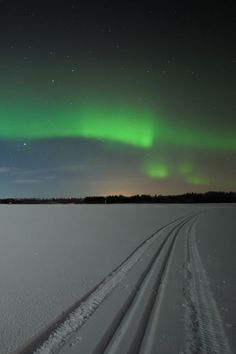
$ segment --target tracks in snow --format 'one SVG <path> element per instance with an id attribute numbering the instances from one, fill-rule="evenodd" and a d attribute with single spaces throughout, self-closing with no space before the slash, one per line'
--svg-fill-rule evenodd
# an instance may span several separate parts
<path id="1" fill-rule="evenodd" d="M 176 254 L 176 244 L 178 240 L 182 246 L 186 245 L 186 256 L 184 276 L 182 276 L 184 293 L 182 297 L 185 303 L 183 309 L 185 340 L 181 345 L 184 353 L 188 354 L 193 353 L 212 354 L 231 353 L 216 304 L 212 296 L 206 274 L 201 261 L 193 234 L 194 226 L 199 213 L 183 218 L 179 218 L 158 230 L 135 249 L 130 256 L 106 278 L 42 332 L 16 353 L 18 354 L 34 353 L 39 354 L 67 353 L 98 354 L 150 354 L 163 353 L 162 349 L 158 349 L 157 341 L 158 331 L 163 321 L 159 321 L 160 313 L 163 309 L 163 298 L 165 299 L 168 292 L 168 281 L 176 282 L 173 276 L 169 279 L 169 272 Z M 174 316 L 167 321 L 173 321 L 177 327 L 179 319 Z M 187 223 L 191 224 L 186 232 Z"/>
<path id="2" fill-rule="evenodd" d="M 184 294 L 186 305 L 185 319 L 186 329 L 186 340 L 185 353 L 188 354 L 196 353 L 209 354 L 230 354 L 231 352 L 230 345 L 226 336 L 222 320 L 216 303 L 212 294 L 206 272 L 202 263 L 196 243 L 194 223 L 189 228 L 187 234 L 186 261 L 186 284 L 184 290 Z"/>
<path id="3" fill-rule="evenodd" d="M 193 218 L 189 217 L 174 227 L 167 235 L 160 248 L 152 259 L 144 275 L 140 280 L 138 285 L 135 289 L 134 293 L 130 300 L 124 309 L 124 314 L 119 323 L 114 330 L 114 334 L 112 338 L 108 338 L 106 345 L 98 351 L 96 351 L 96 354 L 103 354 L 101 353 L 112 354 L 126 353 L 132 354 L 139 353 L 143 344 L 143 339 L 145 336 L 148 323 L 155 304 L 158 300 L 159 290 L 164 286 L 165 280 L 165 272 L 171 256 L 177 236 L 184 225 Z M 143 346 L 142 350 L 145 354 L 147 349 Z M 130 336 L 126 336 L 128 332 Z"/>
<path id="4" fill-rule="evenodd" d="M 142 255 L 150 249 L 155 241 L 159 238 L 160 234 L 179 221 L 180 225 L 187 218 L 180 217 L 170 223 L 159 229 L 151 235 L 132 252 L 123 263 L 112 272 L 107 277 L 80 300 L 71 306 L 68 310 L 64 312 L 37 335 L 16 351 L 15 354 L 44 353 L 42 354 L 51 353 L 55 353 L 63 346 L 73 333 L 79 329 L 82 325 L 86 323 L 88 319 L 121 281 L 137 262 L 141 259 Z M 165 244 L 161 244 L 156 254 L 157 255 L 160 250 Z"/>
<path id="5" fill-rule="evenodd" d="M 85 323 L 87 322 L 88 318 L 92 315 L 105 299 L 122 280 L 126 275 L 158 238 L 160 234 L 179 221 L 184 219 L 182 216 L 164 226 L 158 229 L 144 241 L 115 269 L 103 280 L 80 299 L 50 323 L 47 327 L 43 328 L 40 332 L 15 351 L 14 354 L 45 353 L 56 353 L 64 344 L 70 336 L 72 334 Z"/>
<path id="6" fill-rule="evenodd" d="M 46 354 L 57 353 L 77 330 L 82 327 L 93 314 L 124 278 L 126 275 L 140 259 L 145 252 L 151 247 L 158 238 L 160 233 L 161 233 L 174 223 L 172 221 L 171 223 L 158 230 L 145 241 L 137 247 L 135 251 L 114 271 L 98 286 L 95 289 L 73 312 L 71 312 L 64 322 L 59 325 L 58 327 L 38 349 L 34 351 L 37 354 Z M 182 225 L 191 218 L 189 217 L 181 221 L 168 234 L 155 253 L 148 266 L 138 280 L 134 290 L 126 300 L 124 306 L 119 313 L 118 319 L 117 317 L 115 322 L 119 322 L 119 318 L 124 315 L 138 291 L 139 288 L 148 274 L 159 254 L 167 243 L 170 242 L 170 239 L 174 230 L 181 228 Z M 101 342 L 95 352 L 103 353 L 107 344 L 108 340 L 105 335 L 101 340 Z M 173 246 L 173 239 L 168 249 L 168 255 L 165 261 L 166 263 L 170 250 Z M 111 324 L 109 331 L 110 333 L 112 328 L 115 332 L 114 324 Z M 164 269 L 164 266 L 162 266 L 162 273 Z"/>

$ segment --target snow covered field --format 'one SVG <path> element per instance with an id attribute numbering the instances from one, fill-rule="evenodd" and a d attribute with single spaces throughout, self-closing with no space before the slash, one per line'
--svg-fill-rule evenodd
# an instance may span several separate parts
<path id="1" fill-rule="evenodd" d="M 1 231 L 0 236 L 0 353 L 7 354 L 15 350 L 20 353 L 90 353 L 236 353 L 236 282 L 235 278 L 236 270 L 235 251 L 236 209 L 234 205 L 141 205 L 19 206 L 5 206 L 0 206 Z"/>

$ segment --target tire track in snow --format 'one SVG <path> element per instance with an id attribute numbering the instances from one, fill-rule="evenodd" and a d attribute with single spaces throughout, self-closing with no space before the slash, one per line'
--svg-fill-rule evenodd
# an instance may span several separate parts
<path id="1" fill-rule="evenodd" d="M 186 354 L 198 353 L 207 354 L 232 354 L 229 342 L 225 332 L 223 323 L 216 303 L 211 290 L 208 278 L 200 257 L 196 242 L 195 231 L 195 222 L 188 230 L 186 249 L 186 284 L 184 289 L 185 305 L 186 344 L 185 349 Z"/>
<path id="2" fill-rule="evenodd" d="M 82 298 L 65 311 L 57 318 L 39 333 L 20 348 L 13 353 L 16 354 L 28 354 L 32 353 L 39 354 L 49 354 L 57 353 L 59 349 L 63 346 L 75 331 L 87 322 L 87 321 L 110 293 L 115 289 L 125 276 L 132 268 L 142 256 L 144 253 L 153 243 L 158 238 L 159 234 L 172 225 L 180 220 L 185 220 L 190 217 L 180 217 L 158 229 L 137 247 L 124 261 L 103 280 Z"/>

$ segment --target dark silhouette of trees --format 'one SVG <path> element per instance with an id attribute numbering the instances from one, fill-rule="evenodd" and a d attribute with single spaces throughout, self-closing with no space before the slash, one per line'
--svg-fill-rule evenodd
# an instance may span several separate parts
<path id="1" fill-rule="evenodd" d="M 236 192 L 219 192 L 211 191 L 204 193 L 188 193 L 180 195 L 153 195 L 139 194 L 131 196 L 118 195 L 100 196 L 88 196 L 84 198 L 78 198 L 74 197 L 66 198 L 10 198 L 0 199 L 0 204 L 114 204 L 137 203 L 158 203 L 162 204 L 175 203 L 236 203 Z"/>

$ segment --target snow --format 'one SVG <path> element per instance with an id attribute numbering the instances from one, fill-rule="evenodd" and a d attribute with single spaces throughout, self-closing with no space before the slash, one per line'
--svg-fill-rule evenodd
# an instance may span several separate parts
<path id="1" fill-rule="evenodd" d="M 18 348 L 32 337 L 36 338 L 39 331 L 44 329 L 64 312 L 66 316 L 51 333 L 50 337 L 35 352 L 40 354 L 57 353 L 60 347 L 60 354 L 89 353 L 118 353 L 132 347 L 140 337 L 138 346 L 141 353 L 155 353 L 152 348 L 159 348 L 159 352 L 173 352 L 177 349 L 181 352 L 189 353 L 192 344 L 196 346 L 201 342 L 206 353 L 206 345 L 218 354 L 222 352 L 231 353 L 235 349 L 233 312 L 235 313 L 236 284 L 233 275 L 235 268 L 234 252 L 222 247 L 228 242 L 235 251 L 234 227 L 236 210 L 234 205 L 144 205 L 14 206 L 0 206 L 1 233 L 0 238 L 0 307 L 1 319 L 0 330 L 3 335 L 0 342 L 0 352 L 7 354 Z M 192 329 L 191 316 L 192 304 L 195 309 L 197 322 L 208 328 L 206 332 L 199 332 L 198 340 Z M 223 296 L 221 291 L 222 285 L 227 295 Z M 79 304 L 68 311 L 74 303 Z M 29 352 L 19 349 L 17 353 Z M 187 279 L 190 273 L 192 280 Z M 170 346 L 172 341 L 175 349 Z M 77 301 L 84 297 L 83 301 Z"/>

